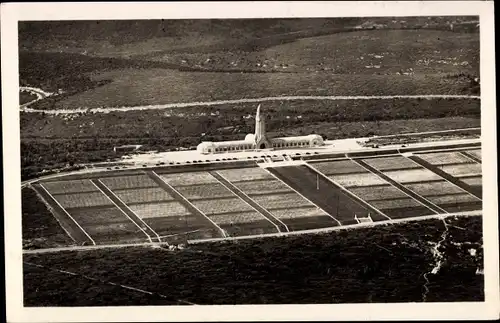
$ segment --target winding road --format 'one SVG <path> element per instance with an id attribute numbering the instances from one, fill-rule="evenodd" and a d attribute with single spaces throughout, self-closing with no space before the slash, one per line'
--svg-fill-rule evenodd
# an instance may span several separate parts
<path id="1" fill-rule="evenodd" d="M 39 88 L 24 86 L 20 86 L 19 90 L 21 91 L 19 92 L 28 92 L 34 95 L 36 95 L 36 99 L 21 105 L 20 107 L 22 111 L 30 105 L 49 96 L 53 95 L 53 93 L 47 92 Z"/>
<path id="2" fill-rule="evenodd" d="M 322 101 L 331 100 L 329 101 L 344 100 L 376 100 L 399 99 L 425 99 L 429 100 L 436 99 L 475 99 L 479 100 L 481 96 L 469 95 L 436 95 L 431 94 L 427 95 L 394 95 L 372 96 L 281 96 L 224 100 L 209 101 L 174 103 L 154 105 L 114 107 L 104 108 L 94 108 L 60 109 L 44 110 L 29 108 L 27 103 L 19 109 L 23 112 L 34 113 L 39 113 L 43 112 L 47 114 L 75 114 L 85 112 L 99 113 L 120 112 L 143 110 L 158 110 L 202 106 L 210 106 L 227 104 L 250 103 L 257 103 L 273 101 L 282 101 L 305 100 Z"/>

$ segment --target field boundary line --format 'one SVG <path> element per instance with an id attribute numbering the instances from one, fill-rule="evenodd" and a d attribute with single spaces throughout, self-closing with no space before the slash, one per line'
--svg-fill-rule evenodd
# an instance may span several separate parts
<path id="1" fill-rule="evenodd" d="M 459 151 L 460 154 L 464 156 L 470 160 L 471 160 L 476 163 L 482 164 L 482 159 L 479 158 L 473 155 L 466 151 Z"/>
<path id="2" fill-rule="evenodd" d="M 469 211 L 440 214 L 430 214 L 419 216 L 380 221 L 376 221 L 371 223 L 360 223 L 340 226 L 312 229 L 293 231 L 282 233 L 269 233 L 257 235 L 235 237 L 188 240 L 188 244 L 195 244 L 207 242 L 218 241 L 236 240 L 243 239 L 243 240 L 256 239 L 270 237 L 284 237 L 305 234 L 311 234 L 335 231 L 339 230 L 363 228 L 372 226 L 397 224 L 401 223 L 432 219 L 440 219 L 454 216 L 458 217 L 477 216 L 482 216 L 482 210 L 477 210 L 473 211 Z M 114 244 L 90 246 L 74 246 L 38 249 L 30 249 L 21 251 L 24 254 L 37 254 L 48 253 L 86 251 L 93 251 L 101 249 L 114 249 L 127 248 L 150 247 L 168 245 L 164 242 L 160 243 L 151 243 L 146 242 L 142 243 Z"/>
<path id="3" fill-rule="evenodd" d="M 258 203 L 235 185 L 233 184 L 221 174 L 217 171 L 212 171 L 214 172 L 224 180 L 231 184 L 231 185 L 243 195 L 265 211 L 267 211 L 273 218 L 274 219 L 284 225 L 285 228 L 288 233 L 290 231 L 289 230 L 288 226 L 279 219 L 274 216 L 271 212 Z M 276 228 L 278 232 L 282 232 L 277 224 L 274 223 L 270 220 L 264 215 L 263 216 L 262 212 L 246 201 L 239 196 L 230 188 L 223 182 L 218 179 L 217 177 L 212 174 L 212 172 L 209 172 L 212 176 L 218 180 L 220 184 L 221 184 L 225 187 L 241 200 L 251 207 L 264 217 L 269 222 L 276 227 Z"/>
<path id="4" fill-rule="evenodd" d="M 145 294 L 153 295 L 157 295 L 162 298 L 169 299 L 167 296 L 156 292 L 152 292 L 134 287 L 130 286 L 103 280 L 98 278 L 91 277 L 83 274 L 80 274 L 64 270 L 41 265 L 33 263 L 27 261 L 23 261 L 24 264 L 57 272 L 63 273 L 68 275 L 77 276 L 84 278 L 88 280 L 95 281 L 99 283 L 115 286 L 121 287 L 121 288 L 138 292 Z M 187 304 L 192 305 L 197 305 L 197 304 L 184 300 L 176 299 L 178 302 Z"/>
<path id="5" fill-rule="evenodd" d="M 393 219 L 381 211 L 377 208 L 373 206 L 363 199 L 352 192 L 321 172 L 313 166 L 306 163 L 307 166 L 319 174 L 323 177 L 331 182 L 335 185 L 337 186 L 343 191 L 349 195 L 353 197 L 356 202 L 361 205 L 372 209 L 389 220 Z"/>
<path id="6" fill-rule="evenodd" d="M 361 223 L 339 226 L 315 229 L 292 231 L 281 235 L 277 234 L 265 234 L 258 236 L 246 236 L 232 237 L 224 239 L 219 238 L 188 240 L 188 244 L 196 244 L 222 241 L 243 240 L 248 240 L 262 238 L 295 236 L 305 234 L 318 234 L 344 230 L 353 230 L 363 228 L 368 228 L 378 226 L 399 224 L 401 223 L 423 221 L 433 219 L 440 219 L 440 220 L 451 217 L 463 217 L 482 216 L 482 210 L 480 211 L 469 211 L 453 213 L 444 213 L 396 219 L 390 220 L 378 221 L 366 223 Z"/>
<path id="7" fill-rule="evenodd" d="M 481 146 L 475 146 L 471 145 L 473 146 L 463 146 L 446 148 L 424 149 L 421 150 L 407 151 L 415 154 L 432 153 L 437 153 L 452 152 L 456 152 L 461 151 L 465 149 L 476 149 Z M 404 152 L 400 152 L 401 148 L 396 149 L 398 150 L 399 154 L 406 153 Z"/>
<path id="8" fill-rule="evenodd" d="M 47 193 L 66 214 L 82 231 L 85 235 L 89 238 L 93 245 L 96 245 L 96 243 L 93 239 L 83 228 L 69 213 L 52 195 L 41 183 L 38 183 L 43 190 Z"/>
<path id="9" fill-rule="evenodd" d="M 160 236 L 161 238 L 176 237 L 174 236 L 186 235 L 190 233 L 193 233 L 202 231 L 202 229 L 197 229 L 195 230 L 185 231 L 178 233 L 166 235 Z M 162 244 L 161 242 L 160 244 Z"/>
<path id="10" fill-rule="evenodd" d="M 266 168 L 268 167 L 264 168 L 261 169 L 263 169 L 273 176 L 275 179 L 284 184 L 297 194 L 302 197 L 305 201 L 309 202 L 310 204 L 314 206 L 318 209 L 322 210 L 325 215 L 331 218 L 338 223 L 339 226 L 342 226 L 341 222 L 337 219 L 331 215 L 323 209 L 318 206 L 292 187 L 285 182 L 280 179 L 275 175 Z"/>
<path id="11" fill-rule="evenodd" d="M 144 233 L 150 242 L 152 242 L 151 236 L 148 234 L 146 232 L 143 228 L 139 226 L 136 222 L 132 220 L 128 214 L 120 207 L 95 183 L 94 180 L 90 180 L 93 184 L 94 185 L 98 188 L 101 193 L 105 195 L 107 199 L 111 201 L 119 211 L 123 214 L 137 227 Z M 105 186 L 101 181 L 100 183 Z"/>
<path id="12" fill-rule="evenodd" d="M 183 195 L 179 192 L 159 175 L 153 170 L 149 171 L 151 172 L 146 172 L 154 176 L 159 180 L 162 182 L 174 192 L 189 205 L 192 207 L 203 216 L 210 222 L 221 232 L 223 237 L 227 239 L 227 236 L 225 230 L 223 229 L 211 219 L 203 212 L 198 208 L 190 201 Z"/>
<path id="13" fill-rule="evenodd" d="M 37 191 L 35 187 L 31 186 L 30 186 L 26 188 L 33 190 L 37 196 L 47 208 L 48 210 L 58 223 L 59 225 L 68 236 L 76 243 L 78 243 L 77 239 L 73 237 L 73 236 L 62 224 L 58 217 L 54 215 L 55 210 L 54 209 L 46 199 Z"/>
<path id="14" fill-rule="evenodd" d="M 145 225 L 145 227 L 149 229 L 153 233 L 155 234 L 158 239 L 159 242 L 161 242 L 159 234 L 150 227 L 140 216 L 129 207 L 127 203 L 126 203 L 108 187 L 99 179 L 94 179 L 97 181 L 109 190 L 113 196 L 117 198 L 131 213 L 135 215 L 140 222 Z M 154 204 L 154 202 L 150 202 L 153 204 Z"/>
<path id="15" fill-rule="evenodd" d="M 456 187 L 457 187 L 468 194 L 472 196 L 480 201 L 482 201 L 482 199 L 466 189 L 452 182 L 448 179 L 437 173 L 431 169 L 430 169 L 424 165 L 420 164 L 420 160 L 431 165 L 439 169 L 439 166 L 432 165 L 432 164 L 415 155 L 410 156 L 414 157 L 419 159 L 419 161 L 414 160 L 413 158 L 409 158 L 408 156 L 402 156 L 409 160 L 425 169 L 426 169 L 435 174 L 447 182 Z M 459 181 L 461 182 L 459 177 L 452 176 L 451 174 L 447 174 L 451 177 L 455 178 Z M 476 176 L 481 175 L 482 177 L 482 172 L 481 174 L 477 174 Z M 441 170 L 443 173 L 447 173 L 445 171 Z M 463 183 L 466 185 L 468 184 Z"/>
<path id="16" fill-rule="evenodd" d="M 404 186 L 403 184 L 391 179 L 391 181 L 390 181 L 383 177 L 379 174 L 375 172 L 374 172 L 365 166 L 363 161 L 359 162 L 355 160 L 352 160 L 356 163 L 374 175 L 377 176 L 397 189 L 402 192 L 413 200 L 417 202 L 425 207 L 430 210 L 436 213 L 436 214 L 440 214 L 440 212 L 448 213 L 447 211 L 441 208 L 425 198 L 419 194 Z M 406 189 L 413 194 L 419 198 L 420 198 L 429 204 L 427 205 L 416 199 L 401 188 L 394 184 L 394 183 L 398 184 L 402 187 Z M 379 170 L 378 170 L 381 174 L 383 172 Z M 388 178 L 390 179 L 390 177 L 384 174 Z M 441 211 L 439 212 L 437 210 Z"/>
<path id="17" fill-rule="evenodd" d="M 354 159 L 382 158 L 387 157 L 395 157 L 399 156 L 403 153 L 399 147 L 385 147 L 378 151 L 370 150 L 365 150 L 346 152 L 345 151 L 339 152 L 324 153 L 324 155 L 337 154 L 340 156 L 332 157 L 321 158 L 322 154 L 311 156 L 302 156 L 302 160 L 308 163 L 313 163 Z M 462 151 L 465 149 L 477 149 L 479 146 L 473 146 L 459 147 L 454 147 L 444 148 L 439 146 L 436 148 L 424 146 L 425 147 L 417 147 L 412 153 L 420 154 L 425 153 L 458 152 Z M 384 152 L 384 150 L 392 151 L 396 150 L 398 152 L 381 153 L 379 152 Z M 357 155 L 351 156 L 348 154 L 353 154 L 357 154 L 362 153 L 366 155 Z"/>

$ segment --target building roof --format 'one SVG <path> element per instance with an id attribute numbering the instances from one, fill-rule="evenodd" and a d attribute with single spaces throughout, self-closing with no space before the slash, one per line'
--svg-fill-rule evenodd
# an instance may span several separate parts
<path id="1" fill-rule="evenodd" d="M 247 145 L 252 144 L 252 141 L 240 140 L 236 140 L 238 141 L 231 141 L 211 142 L 203 142 L 198 145 L 198 147 L 217 147 L 232 146 Z"/>
<path id="2" fill-rule="evenodd" d="M 315 139 L 321 139 L 322 141 L 322 137 L 320 135 L 312 134 L 310 135 L 303 136 L 285 137 L 279 137 L 270 139 L 271 142 L 274 141 L 290 142 L 303 141 L 309 141 Z"/>

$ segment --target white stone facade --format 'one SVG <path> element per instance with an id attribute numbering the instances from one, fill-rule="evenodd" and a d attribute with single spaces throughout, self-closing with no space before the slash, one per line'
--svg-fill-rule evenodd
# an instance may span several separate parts
<path id="1" fill-rule="evenodd" d="M 265 124 L 265 118 L 261 117 L 260 112 L 260 105 L 258 106 L 256 117 L 256 127 L 255 134 L 247 134 L 244 140 L 234 141 L 212 142 L 202 142 L 197 147 L 197 151 L 202 154 L 206 154 L 223 153 L 240 151 L 257 150 L 264 149 L 307 148 L 318 147 L 324 145 L 323 138 L 319 135 L 313 134 L 304 136 L 290 137 L 284 137 L 268 139 L 266 135 Z"/>

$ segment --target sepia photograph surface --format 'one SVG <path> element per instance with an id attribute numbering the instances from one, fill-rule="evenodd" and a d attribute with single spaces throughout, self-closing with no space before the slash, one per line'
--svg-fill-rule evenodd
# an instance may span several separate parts
<path id="1" fill-rule="evenodd" d="M 432 14 L 373 11 L 373 16 L 360 9 L 345 15 L 332 9 L 330 16 L 230 16 L 135 17 L 131 10 L 126 17 L 92 18 L 92 13 L 79 18 L 19 19 L 14 22 L 17 59 L 14 91 L 16 118 L 11 125 L 19 154 L 16 171 L 18 210 L 10 210 L 20 240 L 12 244 L 19 266 L 12 270 L 19 279 L 20 309 L 76 310 L 83 307 L 125 309 L 148 306 L 193 311 L 203 305 L 348 305 L 358 313 L 366 305 L 485 304 L 497 300 L 498 286 L 488 292 L 486 262 L 489 257 L 493 282 L 498 282 L 495 254 L 497 234 L 496 188 L 495 103 L 491 73 L 484 75 L 484 57 L 495 58 L 483 42 L 485 9 Z M 490 14 L 487 33 L 493 34 Z M 262 319 L 283 317 L 277 312 Z M 336 319 L 334 310 L 326 318 Z M 494 240 L 487 248 L 486 238 Z M 494 68 L 494 60 L 485 63 Z"/>

